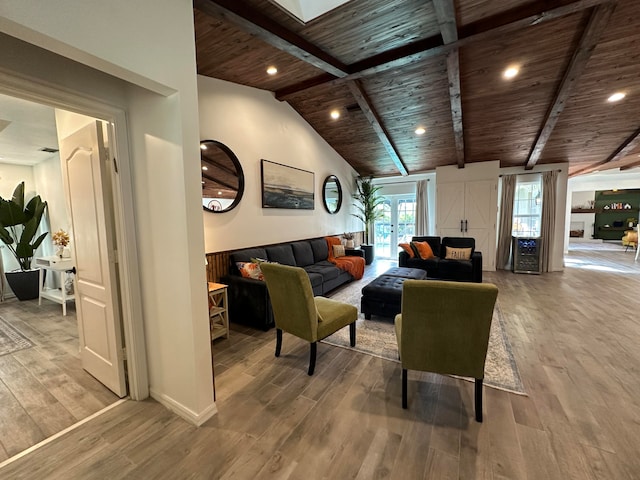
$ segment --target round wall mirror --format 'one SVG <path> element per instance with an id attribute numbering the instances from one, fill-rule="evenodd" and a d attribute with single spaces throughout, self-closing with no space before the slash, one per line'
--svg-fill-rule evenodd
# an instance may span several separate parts
<path id="1" fill-rule="evenodd" d="M 325 208 L 330 214 L 336 214 L 340 209 L 342 201 L 342 191 L 340 183 L 338 179 L 335 175 L 330 175 L 324 180 L 323 189 L 323 200 Z"/>
<path id="2" fill-rule="evenodd" d="M 244 177 L 241 165 L 237 157 L 226 145 L 214 140 L 205 140 L 200 142 L 201 154 L 202 182 L 202 200 L 204 210 L 215 213 L 226 212 L 235 208 L 241 200 L 244 189 Z"/>

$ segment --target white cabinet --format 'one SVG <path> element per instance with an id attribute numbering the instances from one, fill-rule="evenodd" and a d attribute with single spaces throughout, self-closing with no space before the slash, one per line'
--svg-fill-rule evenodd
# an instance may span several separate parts
<path id="1" fill-rule="evenodd" d="M 437 183 L 437 232 L 440 237 L 471 237 L 475 239 L 476 250 L 482 252 L 483 258 L 483 270 L 495 271 L 496 230 L 497 214 L 497 179 L 495 180 L 479 180 L 460 182 Z"/>

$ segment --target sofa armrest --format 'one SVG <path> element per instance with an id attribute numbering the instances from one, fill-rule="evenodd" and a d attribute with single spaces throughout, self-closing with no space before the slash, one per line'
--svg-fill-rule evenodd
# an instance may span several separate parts
<path id="1" fill-rule="evenodd" d="M 399 252 L 398 262 L 398 266 L 401 267 L 406 267 L 409 256 L 407 252 L 403 250 Z"/>
<path id="2" fill-rule="evenodd" d="M 482 283 L 483 279 L 483 268 L 482 253 L 478 251 L 475 251 L 472 256 L 471 261 L 472 261 L 473 281 L 477 283 Z"/>
<path id="3" fill-rule="evenodd" d="M 228 291 L 229 313 L 230 321 L 249 325 L 266 330 L 272 327 L 274 323 L 271 305 L 266 284 L 264 281 L 246 278 L 235 275 L 228 275 L 220 280 L 229 286 Z"/>

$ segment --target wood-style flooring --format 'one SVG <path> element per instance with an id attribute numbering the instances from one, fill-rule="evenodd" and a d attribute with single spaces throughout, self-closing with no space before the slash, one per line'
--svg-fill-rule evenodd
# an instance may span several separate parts
<path id="1" fill-rule="evenodd" d="M 20 331 L 33 343 L 33 347 L 0 356 L 0 462 L 36 444 L 117 401 L 118 397 L 82 369 L 78 349 L 78 331 L 73 303 L 68 303 L 67 316 L 62 316 L 62 306 L 44 299 L 40 307 L 37 300 L 21 302 L 13 298 L 0 304 L 0 315 L 9 323 Z"/>
<path id="2" fill-rule="evenodd" d="M 274 358 L 275 333 L 250 330 L 234 324 L 230 338 L 214 342 L 218 414 L 200 428 L 193 427 L 153 401 L 126 402 L 0 470 L 0 478 L 51 479 L 157 479 L 383 479 L 532 479 L 619 480 L 640 478 L 640 311 L 639 307 L 640 267 L 630 250 L 570 250 L 564 272 L 535 275 L 485 272 L 485 279 L 500 287 L 499 299 L 514 352 L 528 396 L 520 396 L 485 387 L 484 423 L 475 423 L 473 411 L 473 384 L 448 377 L 414 372 L 409 375 L 409 410 L 402 410 L 399 364 L 321 343 L 315 375 L 307 377 L 308 346 L 285 333 L 282 357 Z"/>

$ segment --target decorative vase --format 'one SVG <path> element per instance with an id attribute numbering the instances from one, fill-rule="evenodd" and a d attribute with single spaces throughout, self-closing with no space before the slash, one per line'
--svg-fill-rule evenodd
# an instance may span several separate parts
<path id="1" fill-rule="evenodd" d="M 64 246 L 60 245 L 57 245 L 55 255 L 59 257 L 59 258 L 63 258 L 64 250 Z"/>
<path id="2" fill-rule="evenodd" d="M 346 248 L 350 248 L 350 249 L 354 248 L 354 240 L 352 239 L 347 239 L 346 242 Z"/>
<path id="3" fill-rule="evenodd" d="M 68 247 L 64 247 L 62 253 L 62 258 L 70 258 L 71 256 L 70 250 Z"/>

